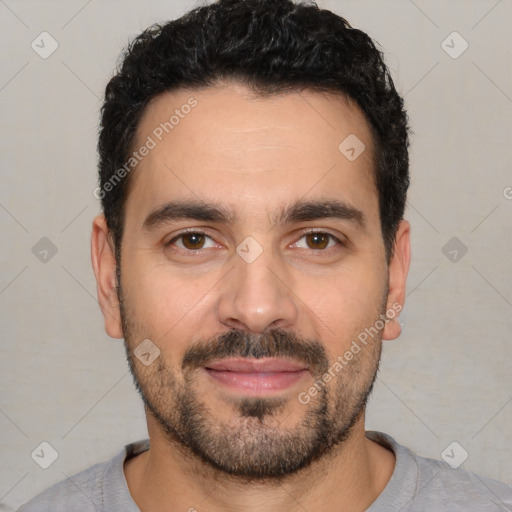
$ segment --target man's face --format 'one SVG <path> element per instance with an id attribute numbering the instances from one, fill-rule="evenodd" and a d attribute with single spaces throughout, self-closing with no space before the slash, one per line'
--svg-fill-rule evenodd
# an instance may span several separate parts
<path id="1" fill-rule="evenodd" d="M 388 270 L 380 226 L 377 191 L 372 176 L 372 141 L 368 125 L 360 111 L 340 96 L 307 91 L 261 99 L 240 85 L 226 84 L 206 89 L 167 93 L 152 100 L 138 128 L 136 149 L 146 143 L 148 135 L 157 143 L 136 168 L 127 201 L 120 271 L 122 325 L 131 366 L 152 422 L 172 440 L 214 467 L 243 478 L 277 478 L 303 468 L 345 439 L 356 422 L 362 421 L 365 402 L 374 380 L 380 355 L 382 327 L 379 317 L 389 306 L 387 299 Z M 197 102 L 159 141 L 154 131 L 193 96 Z M 132 354 L 146 338 L 161 351 L 149 366 Z M 378 332 L 349 360 L 343 358 L 361 332 L 377 324 Z M 354 161 L 351 149 L 338 146 L 352 133 L 367 147 Z M 185 216 L 176 216 L 176 204 L 166 208 L 171 202 L 210 208 L 183 208 Z M 331 379 L 321 379 L 331 369 Z"/>

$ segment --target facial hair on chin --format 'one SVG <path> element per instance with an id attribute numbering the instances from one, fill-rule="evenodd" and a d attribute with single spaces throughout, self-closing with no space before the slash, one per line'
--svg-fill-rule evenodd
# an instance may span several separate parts
<path id="1" fill-rule="evenodd" d="M 182 358 L 181 383 L 177 373 L 161 354 L 152 365 L 146 367 L 136 363 L 132 353 L 139 338 L 136 333 L 143 331 L 126 311 L 124 303 L 120 301 L 122 322 L 127 358 L 135 383 L 147 410 L 156 420 L 171 443 L 191 454 L 211 469 L 241 481 L 278 481 L 307 467 L 337 447 L 341 447 L 364 410 L 378 371 L 381 348 L 381 336 L 366 347 L 367 353 L 352 360 L 351 364 L 344 367 L 331 386 L 322 387 L 308 405 L 304 405 L 304 412 L 293 428 L 279 427 L 279 414 L 285 414 L 289 399 L 282 397 L 245 397 L 231 403 L 237 412 L 236 419 L 228 424 L 220 422 L 212 411 L 196 392 L 194 370 L 213 360 L 228 357 L 287 357 L 304 362 L 310 368 L 316 382 L 330 367 L 324 347 L 318 341 L 299 337 L 291 333 L 277 329 L 256 336 L 239 330 L 231 330 L 217 337 L 191 344 Z"/>

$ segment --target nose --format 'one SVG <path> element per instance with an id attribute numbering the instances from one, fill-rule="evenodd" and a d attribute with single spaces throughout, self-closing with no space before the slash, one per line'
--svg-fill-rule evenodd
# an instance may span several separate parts
<path id="1" fill-rule="evenodd" d="M 255 261 L 247 262 L 237 254 L 234 255 L 234 268 L 225 276 L 218 304 L 218 313 L 219 321 L 230 328 L 241 329 L 255 333 L 261 333 L 266 330 L 278 328 L 290 328 L 296 324 L 298 310 L 290 274 L 269 255 L 270 251 L 264 251 Z"/>

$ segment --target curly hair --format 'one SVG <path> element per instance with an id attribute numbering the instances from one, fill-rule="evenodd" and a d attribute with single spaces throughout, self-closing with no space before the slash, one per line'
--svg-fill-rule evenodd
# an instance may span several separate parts
<path id="1" fill-rule="evenodd" d="M 99 190 L 104 215 L 119 258 L 124 222 L 124 206 L 128 192 L 131 174 L 119 173 L 114 187 L 111 180 L 130 157 L 135 141 L 137 127 L 149 102 L 159 94 L 183 88 L 191 89 L 212 86 L 220 80 L 238 80 L 262 96 L 305 90 L 340 93 L 354 101 L 364 114 L 373 135 L 375 151 L 373 174 L 378 193 L 381 229 L 388 262 L 392 255 L 397 227 L 403 216 L 409 183 L 408 122 L 402 99 L 396 90 L 382 54 L 368 35 L 362 31 L 351 27 L 345 19 L 312 3 L 295 3 L 291 0 L 219 0 L 215 3 L 194 9 L 178 19 L 149 27 L 129 44 L 114 75 L 107 85 L 102 109 L 98 147 L 99 159 Z"/>

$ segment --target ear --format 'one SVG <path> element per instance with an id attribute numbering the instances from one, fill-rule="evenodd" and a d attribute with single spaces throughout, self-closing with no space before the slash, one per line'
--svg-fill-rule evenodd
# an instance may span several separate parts
<path id="1" fill-rule="evenodd" d="M 98 215 L 93 222 L 91 241 L 91 255 L 92 263 L 96 279 L 98 301 L 105 320 L 105 329 L 108 335 L 113 338 L 123 338 L 121 323 L 121 319 L 119 303 L 117 295 L 116 278 L 116 265 L 115 254 L 112 240 L 107 226 L 105 217 L 102 215 Z"/>
<path id="2" fill-rule="evenodd" d="M 388 288 L 387 311 L 395 312 L 395 316 L 387 321 L 382 335 L 383 339 L 390 340 L 396 339 L 401 334 L 401 327 L 398 318 L 399 312 L 403 307 L 405 300 L 406 286 L 406 282 L 410 264 L 410 223 L 402 219 L 398 227 L 395 239 L 394 250 L 391 260 L 388 267 Z"/>

